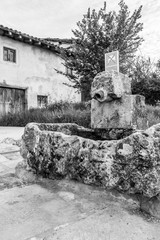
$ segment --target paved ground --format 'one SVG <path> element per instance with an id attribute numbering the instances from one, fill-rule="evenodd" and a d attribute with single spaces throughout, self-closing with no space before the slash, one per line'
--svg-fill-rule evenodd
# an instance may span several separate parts
<path id="1" fill-rule="evenodd" d="M 22 127 L 0 127 L 0 141 L 4 139 L 5 138 L 12 138 L 16 140 L 20 139 L 24 131 L 24 128 Z"/>
<path id="2" fill-rule="evenodd" d="M 24 131 L 24 128 L 22 127 L 0 127 L 0 175 L 7 173 L 11 173 L 14 172 L 14 169 L 18 162 L 22 160 L 22 159 L 19 152 L 19 147 L 15 145 L 13 145 L 14 141 L 13 143 L 12 139 L 16 140 L 20 140 L 22 135 Z"/>
<path id="3" fill-rule="evenodd" d="M 40 179 L 32 183 L 24 182 L 14 174 L 14 168 L 17 163 L 22 160 L 20 155 L 18 146 L 11 144 L 12 141 L 1 141 L 0 146 L 0 232 L 0 240 L 77 240 L 160 240 L 160 221 L 140 212 L 137 200 L 120 194 L 115 191 L 104 191 L 98 188 L 67 180 L 63 180 L 59 181 L 55 180 Z M 3 136 L 11 137 L 11 135 L 17 139 L 21 136 L 23 129 L 18 130 L 6 128 L 5 130 L 1 127 L 0 132 L 3 131 Z M 11 134 L 7 131 L 11 129 Z M 5 131 L 8 135 L 4 135 Z M 15 134 L 19 131 L 19 135 Z"/>

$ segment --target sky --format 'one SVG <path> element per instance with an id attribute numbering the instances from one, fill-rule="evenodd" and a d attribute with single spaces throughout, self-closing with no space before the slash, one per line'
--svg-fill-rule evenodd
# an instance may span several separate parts
<path id="1" fill-rule="evenodd" d="M 33 36 L 43 38 L 47 37 L 62 38 L 68 38 L 73 37 L 72 30 L 76 29 L 76 23 L 82 19 L 84 14 L 87 12 L 88 7 L 98 10 L 103 7 L 104 0 L 0 0 L 0 25 L 3 25 Z M 145 40 L 142 45 L 138 50 L 138 55 L 142 55 L 146 57 L 150 57 L 154 61 L 160 59 L 160 0 L 125 0 L 125 2 L 128 6 L 131 13 L 141 5 L 143 5 L 142 12 L 142 17 L 140 21 L 143 22 L 144 26 L 143 32 L 141 34 Z M 107 6 L 107 11 L 113 10 L 118 11 L 119 9 L 118 4 L 120 0 L 106 0 Z"/>

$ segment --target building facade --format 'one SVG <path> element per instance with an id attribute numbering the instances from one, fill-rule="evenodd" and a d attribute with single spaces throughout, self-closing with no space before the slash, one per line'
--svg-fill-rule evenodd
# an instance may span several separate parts
<path id="1" fill-rule="evenodd" d="M 47 40 L 35 38 L 33 37 L 2 26 L 0 26 L 0 114 L 9 112 L 14 113 L 30 108 L 42 107 L 53 102 L 61 100 L 72 101 L 80 101 L 80 96 L 74 89 L 67 86 L 68 80 L 66 77 L 56 72 L 56 70 L 65 71 L 65 67 L 62 65 L 63 61 L 60 55 L 60 48 L 53 43 L 48 42 Z"/>

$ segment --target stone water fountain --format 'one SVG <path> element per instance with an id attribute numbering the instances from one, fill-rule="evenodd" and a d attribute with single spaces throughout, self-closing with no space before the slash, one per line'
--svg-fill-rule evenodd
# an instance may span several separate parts
<path id="1" fill-rule="evenodd" d="M 145 106 L 145 100 L 143 96 L 131 94 L 131 82 L 128 76 L 113 70 L 100 73 L 94 79 L 92 85 L 91 94 L 92 98 L 91 103 L 91 129 L 87 129 L 72 123 L 58 124 L 30 123 L 26 126 L 24 131 L 21 152 L 27 167 L 36 174 L 53 179 L 58 179 L 67 178 L 76 180 L 86 184 L 90 184 L 99 186 L 105 189 L 114 189 L 131 194 L 139 194 L 146 199 L 146 204 L 150 204 L 154 205 L 155 198 L 159 200 L 160 184 L 160 123 L 146 130 L 147 124 Z M 154 210 L 150 210 L 150 214 L 160 217 L 159 207 Z"/>

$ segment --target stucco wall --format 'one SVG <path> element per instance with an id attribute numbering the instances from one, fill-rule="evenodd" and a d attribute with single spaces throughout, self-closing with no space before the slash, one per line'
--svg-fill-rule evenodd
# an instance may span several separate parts
<path id="1" fill-rule="evenodd" d="M 64 70 L 64 66 L 62 64 L 62 59 L 57 55 L 48 50 L 13 40 L 6 37 L 0 36 L 0 83 L 4 82 L 9 85 L 14 85 L 28 88 L 27 92 L 28 98 L 28 107 L 37 107 L 37 95 L 48 95 L 48 102 L 50 103 L 55 101 L 64 100 L 80 101 L 80 95 L 76 93 L 73 88 L 68 87 L 63 84 L 68 82 L 68 79 L 62 75 L 58 74 L 54 69 Z M 16 63 L 8 62 L 3 60 L 3 46 L 5 46 L 16 50 Z"/>

